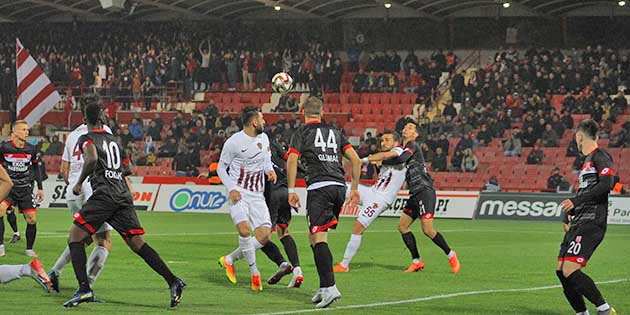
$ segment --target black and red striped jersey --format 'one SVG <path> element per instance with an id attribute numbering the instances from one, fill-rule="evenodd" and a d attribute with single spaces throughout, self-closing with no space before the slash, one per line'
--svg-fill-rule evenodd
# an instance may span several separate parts
<path id="1" fill-rule="evenodd" d="M 571 214 L 574 216 L 571 222 L 577 225 L 587 223 L 593 223 L 599 225 L 606 225 L 608 212 L 608 197 L 615 184 L 615 173 L 612 158 L 605 150 L 596 149 L 584 158 L 585 160 L 580 170 L 579 177 L 579 187 L 576 196 L 571 199 L 575 207 Z"/>
<path id="2" fill-rule="evenodd" d="M 128 167 L 124 166 L 129 164 L 130 161 L 121 145 L 117 142 L 115 137 L 107 132 L 103 129 L 97 129 L 93 130 L 89 130 L 87 134 L 80 136 L 77 144 L 82 155 L 87 145 L 92 144 L 95 146 L 97 153 L 97 164 L 95 169 L 92 174 L 89 174 L 89 179 L 94 195 L 99 194 L 104 194 L 109 195 L 114 201 L 127 202 L 131 199 L 130 192 L 124 177 L 128 175 Z"/>
<path id="3" fill-rule="evenodd" d="M 41 178 L 38 163 L 39 163 L 39 159 L 36 147 L 26 142 L 23 147 L 19 147 L 12 141 L 6 141 L 1 143 L 0 144 L 0 154 L 2 154 L 2 163 L 13 183 L 14 187 L 22 187 L 32 185 L 33 181 L 37 181 L 38 189 L 42 189 Z"/>
<path id="4" fill-rule="evenodd" d="M 307 123 L 297 129 L 291 138 L 289 152 L 298 154 L 305 170 L 305 178 L 308 186 L 318 183 L 327 182 L 337 182 L 345 185 L 345 175 L 342 163 L 343 153 L 348 149 L 353 147 L 347 141 L 340 130 L 329 125 L 318 122 Z"/>

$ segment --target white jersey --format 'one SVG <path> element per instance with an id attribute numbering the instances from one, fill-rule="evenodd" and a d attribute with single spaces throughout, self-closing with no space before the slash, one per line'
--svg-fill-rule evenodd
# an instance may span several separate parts
<path id="1" fill-rule="evenodd" d="M 405 180 L 406 168 L 404 163 L 396 165 L 382 165 L 377 180 L 371 187 L 372 192 L 383 197 L 383 200 L 389 203 L 393 202 L 398 194 L 399 191 Z M 404 152 L 404 148 L 396 147 L 390 151 L 396 152 L 399 156 Z"/>
<path id="2" fill-rule="evenodd" d="M 82 157 L 81 152 L 77 145 L 77 142 L 80 136 L 88 133 L 88 129 L 86 124 L 82 124 L 71 132 L 67 136 L 63 153 L 62 160 L 70 163 L 69 168 L 68 180 L 69 182 L 68 187 L 73 188 L 79 178 L 83 167 L 84 161 Z M 112 134 L 111 129 L 107 126 L 102 126 L 108 133 Z M 73 194 L 71 193 L 66 195 L 70 198 Z M 87 199 L 90 196 L 86 196 Z"/>
<path id="3" fill-rule="evenodd" d="M 263 194 L 265 182 L 264 175 L 273 169 L 269 139 L 265 133 L 261 133 L 255 137 L 251 137 L 242 131 L 233 134 L 225 143 L 221 155 L 217 172 L 226 188 L 230 191 L 235 189 L 241 192 L 250 192 Z"/>

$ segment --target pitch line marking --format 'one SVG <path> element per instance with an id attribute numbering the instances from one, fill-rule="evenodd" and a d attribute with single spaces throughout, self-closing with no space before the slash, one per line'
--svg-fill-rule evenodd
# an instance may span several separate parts
<path id="1" fill-rule="evenodd" d="M 381 302 L 365 304 L 358 304 L 334 307 L 323 309 L 318 309 L 314 308 L 288 311 L 265 313 L 257 313 L 251 315 L 280 315 L 297 314 L 319 312 L 354 309 L 379 307 L 393 305 L 408 304 L 426 301 L 454 298 L 463 296 L 482 295 L 500 293 L 527 292 L 537 291 L 560 288 L 563 286 L 559 285 L 552 285 L 550 286 L 546 286 L 515 289 L 496 289 L 488 290 L 470 291 L 458 292 L 447 294 L 443 294 L 411 299 L 385 302 Z M 596 282 L 598 284 L 606 284 L 630 282 L 630 278 L 619 279 Z"/>

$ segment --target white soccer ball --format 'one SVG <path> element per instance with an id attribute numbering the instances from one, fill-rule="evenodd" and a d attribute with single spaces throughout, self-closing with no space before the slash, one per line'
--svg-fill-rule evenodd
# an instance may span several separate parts
<path id="1" fill-rule="evenodd" d="M 272 79 L 272 87 L 275 93 L 285 94 L 291 91 L 293 87 L 293 80 L 292 78 L 289 74 L 282 72 L 275 74 Z"/>

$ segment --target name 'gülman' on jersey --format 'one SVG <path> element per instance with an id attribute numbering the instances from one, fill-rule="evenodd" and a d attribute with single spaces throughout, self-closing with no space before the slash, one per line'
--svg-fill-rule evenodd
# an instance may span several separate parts
<path id="1" fill-rule="evenodd" d="M 8 141 L 0 143 L 0 154 L 2 154 L 2 163 L 8 174 L 12 180 L 14 187 L 22 187 L 32 185 L 33 181 L 37 179 L 36 176 L 39 172 L 36 173 L 35 169 L 39 162 L 35 146 L 27 143 L 22 147 L 17 147 L 13 141 Z"/>
<path id="2" fill-rule="evenodd" d="M 116 140 L 114 136 L 108 133 L 103 129 L 90 130 L 87 134 L 79 136 L 78 145 L 81 150 L 81 154 L 84 154 L 86 146 L 90 144 L 94 145 L 96 149 L 98 158 L 96 167 L 93 173 L 89 175 L 90 184 L 93 190 L 93 195 L 99 194 L 107 194 L 114 200 L 124 202 L 128 201 L 130 197 L 130 193 L 124 177 L 128 175 L 127 170 L 123 165 L 129 164 L 129 160 L 124 150 Z"/>
<path id="3" fill-rule="evenodd" d="M 342 163 L 343 154 L 347 149 L 352 148 L 343 135 L 341 130 L 320 122 L 305 123 L 294 133 L 291 139 L 289 153 L 295 153 L 301 156 L 301 160 L 306 171 L 306 181 L 308 186 L 318 183 L 325 182 L 336 182 L 345 185 L 345 175 Z"/>
<path id="4" fill-rule="evenodd" d="M 573 213 L 574 217 L 572 222 L 577 225 L 585 223 L 592 223 L 600 225 L 605 225 L 607 221 L 608 209 L 608 197 L 611 187 L 604 187 L 600 190 L 596 188 L 604 176 L 610 176 L 614 178 L 613 162 L 611 157 L 607 152 L 600 149 L 596 149 L 586 157 L 579 174 L 579 187 L 575 198 L 573 198 L 575 206 Z"/>

